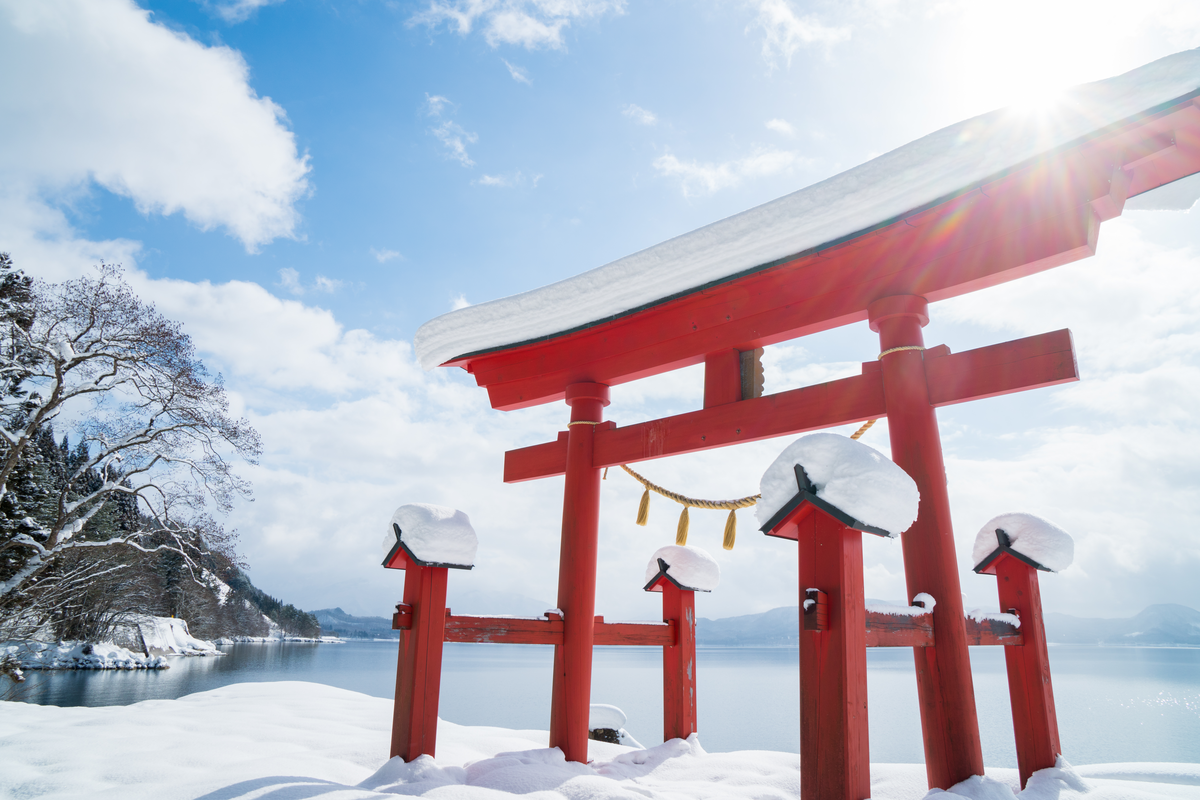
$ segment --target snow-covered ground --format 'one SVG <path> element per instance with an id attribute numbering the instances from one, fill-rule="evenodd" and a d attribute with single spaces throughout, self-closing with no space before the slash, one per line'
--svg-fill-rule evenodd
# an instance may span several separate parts
<path id="1" fill-rule="evenodd" d="M 227 800 L 325 798 L 337 800 L 413 795 L 450 800 L 481 800 L 519 794 L 534 800 L 603 800 L 659 798 L 788 798 L 800 796 L 797 754 L 759 751 L 705 754 L 699 740 L 669 742 L 645 751 L 591 741 L 592 765 L 566 764 L 557 750 L 547 750 L 547 733 L 439 724 L 438 758 L 405 763 L 387 760 L 391 701 L 317 684 L 292 682 L 234 684 L 170 701 L 154 700 L 127 706 L 63 708 L 0 702 L 0 797 L 170 800 L 177 797 Z M 1021 796 L 1026 800 L 1140 800 L 1152 798 L 1200 798 L 1200 764 L 1103 764 L 1040 772 Z M 872 768 L 872 796 L 878 800 L 913 800 L 927 796 L 923 766 L 875 764 Z M 1011 798 L 1017 771 L 999 768 L 955 791 L 975 799 Z"/>

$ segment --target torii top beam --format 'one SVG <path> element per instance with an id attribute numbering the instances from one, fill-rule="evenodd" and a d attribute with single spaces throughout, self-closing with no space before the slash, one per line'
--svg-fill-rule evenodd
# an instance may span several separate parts
<path id="1" fill-rule="evenodd" d="M 956 124 L 816 185 L 552 286 L 456 311 L 428 322 L 416 333 L 416 349 L 423 366 L 461 366 L 473 374 L 497 409 L 510 410 L 562 399 L 567 386 L 581 382 L 617 384 L 702 362 L 709 353 L 756 348 L 865 319 L 871 302 L 891 295 L 918 295 L 935 302 L 1093 255 L 1101 222 L 1119 215 L 1129 198 L 1200 171 L 1200 49 L 1161 59 L 1124 75 L 1070 90 L 1051 113 L 1022 115 L 1005 109 Z"/>

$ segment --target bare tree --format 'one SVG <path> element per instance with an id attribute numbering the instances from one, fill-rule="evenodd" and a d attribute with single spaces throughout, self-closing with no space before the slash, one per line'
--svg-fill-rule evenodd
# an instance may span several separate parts
<path id="1" fill-rule="evenodd" d="M 212 550 L 236 560 L 231 538 L 208 517 L 207 510 L 228 511 L 235 497 L 250 495 L 249 485 L 231 470 L 236 459 L 255 464 L 261 449 L 258 435 L 244 419 L 232 419 L 221 378 L 208 373 L 183 330 L 136 297 L 116 266 L 100 265 L 96 275 L 58 284 L 35 281 L 5 309 L 7 325 L 0 333 L 0 373 L 6 382 L 0 404 L 0 502 L 9 491 L 9 483 L 38 431 L 51 422 L 76 429 L 76 455 L 37 520 L 25 517 L 22 528 L 0 544 L 0 549 L 21 553 L 0 580 L 0 604 L 31 587 L 71 550 L 124 545 L 146 552 L 175 551 L 196 580 L 202 580 L 200 559 Z M 116 498 L 136 501 L 136 525 L 105 524 L 103 513 Z"/>

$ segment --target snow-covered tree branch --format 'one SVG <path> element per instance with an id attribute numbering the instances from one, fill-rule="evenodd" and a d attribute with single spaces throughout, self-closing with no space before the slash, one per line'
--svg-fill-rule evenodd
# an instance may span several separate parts
<path id="1" fill-rule="evenodd" d="M 226 512 L 236 497 L 250 495 L 250 486 L 232 470 L 237 461 L 255 463 L 261 450 L 258 435 L 245 420 L 232 418 L 221 378 L 208 373 L 183 330 L 136 297 L 115 266 L 101 265 L 93 276 L 57 284 L 32 281 L 14 269 L 7 255 L 0 254 L 0 493 L 6 518 L 20 520 L 15 529 L 0 535 L 0 605 L 47 577 L 68 551 L 125 544 L 143 552 L 174 551 L 193 574 L 200 575 L 199 559 L 212 549 L 234 558 L 231 539 L 210 519 L 208 511 Z M 37 455 L 55 443 L 41 441 L 53 425 L 73 433 L 73 449 L 64 438 L 62 457 L 48 460 Z M 52 462 L 59 473 L 50 480 L 29 477 Z"/>

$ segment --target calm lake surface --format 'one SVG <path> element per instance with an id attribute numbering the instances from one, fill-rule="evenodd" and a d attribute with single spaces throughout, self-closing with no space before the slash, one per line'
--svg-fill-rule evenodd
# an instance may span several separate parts
<path id="1" fill-rule="evenodd" d="M 1200 648 L 1120 648 L 1053 646 L 1050 653 L 1061 738 L 1068 762 L 1080 764 L 1126 761 L 1200 762 Z M 304 680 L 388 698 L 393 694 L 397 646 L 394 642 L 348 642 L 344 644 L 243 644 L 223 648 L 228 655 L 215 658 L 173 658 L 171 670 L 31 673 L 23 701 L 60 706 L 127 704 L 148 699 L 169 699 L 238 682 Z M 798 752 L 798 651 L 786 648 L 700 648 L 698 655 L 699 728 L 702 745 L 709 751 L 764 749 Z M 543 730 L 548 727 L 552 652 L 548 646 L 449 644 L 445 647 L 440 716 L 454 723 Z M 923 762 L 912 650 L 869 650 L 870 743 L 872 762 Z M 629 715 L 627 730 L 646 746 L 662 742 L 661 651 L 651 648 L 597 648 L 592 702 L 615 704 Z M 997 648 L 971 648 L 985 762 L 990 766 L 1016 767 L 1003 652 Z"/>

